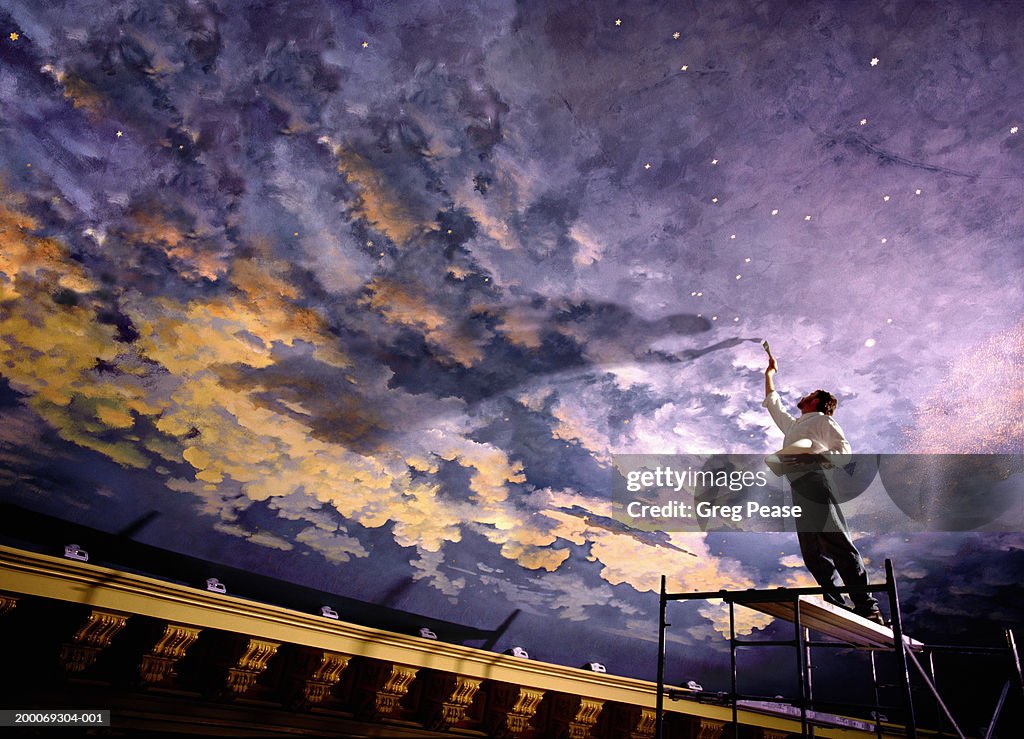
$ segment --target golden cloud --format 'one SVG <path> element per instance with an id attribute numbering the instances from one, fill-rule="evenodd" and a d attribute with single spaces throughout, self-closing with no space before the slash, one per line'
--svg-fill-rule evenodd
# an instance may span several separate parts
<path id="1" fill-rule="evenodd" d="M 93 86 L 75 74 L 66 72 L 48 64 L 42 67 L 43 72 L 51 76 L 61 88 L 64 98 L 70 101 L 74 108 L 85 110 L 94 121 L 98 119 L 105 113 L 106 101 Z"/>
<path id="2" fill-rule="evenodd" d="M 593 453 L 597 459 L 605 463 L 610 463 L 610 454 L 611 442 L 609 434 L 596 426 L 592 419 L 587 417 L 583 406 L 579 404 L 574 405 L 564 400 L 559 400 L 555 408 L 551 411 L 552 415 L 558 422 L 552 431 L 552 437 L 571 442 L 576 442 Z"/>
<path id="3" fill-rule="evenodd" d="M 575 225 L 571 228 L 569 236 L 577 243 L 579 248 L 573 258 L 573 262 L 578 266 L 586 266 L 595 263 L 601 259 L 605 250 L 605 245 L 600 242 L 597 236 L 581 225 Z"/>
<path id="4" fill-rule="evenodd" d="M 460 323 L 451 322 L 438 308 L 428 303 L 424 295 L 414 295 L 404 286 L 389 280 L 378 279 L 371 282 L 368 287 L 369 293 L 363 302 L 382 314 L 389 323 L 418 328 L 431 345 L 464 366 L 471 366 L 483 358 L 483 352 L 479 345 L 480 340 L 469 335 Z"/>
<path id="5" fill-rule="evenodd" d="M 531 349 L 538 349 L 542 344 L 542 327 L 546 317 L 541 311 L 524 306 L 510 308 L 502 314 L 497 328 L 511 343 Z"/>
<path id="6" fill-rule="evenodd" d="M 500 552 L 503 557 L 513 560 L 526 569 L 535 570 L 543 569 L 549 572 L 555 572 L 569 557 L 571 552 L 567 549 L 558 549 L 554 548 L 523 545 L 517 542 L 508 542 L 502 546 Z"/>
<path id="7" fill-rule="evenodd" d="M 393 281 L 378 279 L 371 282 L 369 286 L 369 295 L 366 300 L 372 308 L 380 312 L 390 323 L 421 328 L 427 331 L 435 331 L 446 324 L 446 318 L 440 311 L 426 303 L 424 297 L 411 294 L 405 287 Z"/>
<path id="8" fill-rule="evenodd" d="M 327 532 L 314 526 L 303 530 L 296 537 L 296 541 L 309 547 L 323 556 L 329 561 L 337 564 L 341 564 L 350 561 L 352 557 L 364 558 L 370 555 L 358 540 L 343 531 Z"/>
<path id="9" fill-rule="evenodd" d="M 361 196 L 362 213 L 375 228 L 384 233 L 396 244 L 403 244 L 416 234 L 425 230 L 425 225 L 415 215 L 411 206 L 403 201 L 398 192 L 389 187 L 384 176 L 367 160 L 354 152 L 336 146 L 331 148 L 338 161 L 338 171 L 347 176 L 349 182 L 356 186 Z"/>
<path id="10" fill-rule="evenodd" d="M 275 342 L 292 347 L 296 341 L 303 341 L 317 347 L 315 358 L 338 367 L 347 367 L 351 363 L 336 349 L 322 319 L 310 310 L 292 307 L 281 294 L 269 291 L 253 303 L 244 296 L 228 296 L 204 302 L 181 303 L 167 298 L 145 299 L 140 296 L 129 297 L 125 306 L 139 333 L 138 342 L 148 359 L 158 361 L 175 375 L 189 375 L 217 365 L 241 364 L 253 367 L 267 367 L 273 363 L 272 349 Z M 240 266 L 245 294 L 255 293 L 259 280 L 249 267 Z M 280 282 L 269 276 L 266 283 L 272 287 Z"/>
<path id="11" fill-rule="evenodd" d="M 509 493 L 505 484 L 525 482 L 522 462 L 511 462 L 504 451 L 492 445 L 473 441 L 465 438 L 453 438 L 436 430 L 430 430 L 426 434 L 434 443 L 432 450 L 435 455 L 448 461 L 454 461 L 473 471 L 470 478 L 470 488 L 475 494 L 478 501 L 485 504 L 504 501 Z"/>
<path id="12" fill-rule="evenodd" d="M 32 232 L 40 227 L 37 221 L 16 209 L 25 204 L 22 196 L 0 189 L 0 270 L 3 299 L 8 300 L 24 293 L 33 297 L 42 298 L 59 288 L 64 288 L 78 292 L 87 292 L 96 288 L 95 284 L 86 274 L 80 263 L 72 260 L 65 246 L 53 239 L 37 237 Z"/>
<path id="13" fill-rule="evenodd" d="M 11 207 L 19 199 L 6 194 L 0 207 L 0 270 L 4 279 L 4 300 L 0 307 L 0 349 L 6 358 L 1 372 L 13 388 L 30 397 L 28 405 L 66 439 L 99 452 L 126 466 L 145 467 L 149 458 L 129 440 L 104 437 L 104 431 L 129 429 L 135 424 L 135 415 L 155 413 L 160 406 L 152 404 L 139 377 L 119 376 L 115 381 L 97 371 L 98 362 L 114 364 L 124 347 L 115 341 L 117 328 L 97 322 L 91 296 L 86 292 L 95 288 L 91 280 L 62 244 L 30 234 L 37 224 Z M 61 288 L 82 290 L 69 301 L 55 302 L 53 297 Z"/>

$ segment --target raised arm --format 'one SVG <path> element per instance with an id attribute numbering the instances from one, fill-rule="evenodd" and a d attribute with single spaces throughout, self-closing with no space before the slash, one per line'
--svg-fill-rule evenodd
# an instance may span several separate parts
<path id="1" fill-rule="evenodd" d="M 769 362 L 765 372 L 765 398 L 762 404 L 769 412 L 773 420 L 783 433 L 786 434 L 796 419 L 783 408 L 774 384 L 774 376 L 777 371 L 777 364 L 775 358 L 769 353 Z"/>
<path id="2" fill-rule="evenodd" d="M 777 371 L 777 364 L 775 358 L 769 353 L 769 358 L 768 365 L 765 371 L 765 396 L 775 392 L 774 380 L 774 376 Z"/>

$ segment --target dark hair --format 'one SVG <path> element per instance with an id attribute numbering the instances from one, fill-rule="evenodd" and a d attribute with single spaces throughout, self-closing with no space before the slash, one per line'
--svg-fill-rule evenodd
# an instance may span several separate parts
<path id="1" fill-rule="evenodd" d="M 817 411 L 829 416 L 832 416 L 837 406 L 838 402 L 837 398 L 830 393 L 819 388 L 815 393 L 817 404 Z"/>

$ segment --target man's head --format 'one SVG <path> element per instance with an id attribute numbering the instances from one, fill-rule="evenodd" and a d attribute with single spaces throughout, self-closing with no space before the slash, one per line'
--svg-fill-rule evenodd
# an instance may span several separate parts
<path id="1" fill-rule="evenodd" d="M 837 398 L 830 393 L 824 390 L 819 389 L 810 393 L 798 402 L 797 407 L 802 413 L 819 412 L 832 416 L 837 406 Z"/>

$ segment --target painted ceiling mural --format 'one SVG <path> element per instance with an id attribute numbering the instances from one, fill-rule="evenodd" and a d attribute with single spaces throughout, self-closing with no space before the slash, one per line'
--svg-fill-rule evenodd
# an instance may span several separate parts
<path id="1" fill-rule="evenodd" d="M 618 453 L 766 453 L 782 440 L 762 406 L 765 336 L 781 362 L 777 381 L 790 405 L 815 386 L 839 395 L 837 417 L 858 453 L 1021 453 L 1024 436 L 1024 187 L 1024 6 L 1016 2 L 372 2 L 7 2 L 0 11 L 0 443 L 4 502 L 114 532 L 155 511 L 136 540 L 341 595 L 488 630 L 517 612 L 497 649 L 520 643 L 536 658 L 575 666 L 595 659 L 622 676 L 654 677 L 658 578 L 665 573 L 671 591 L 810 585 L 793 534 L 694 534 L 631 531 L 610 516 L 611 455 Z M 857 537 L 876 581 L 888 556 L 899 568 L 911 628 L 955 639 L 1021 622 L 1022 533 L 893 534 L 866 530 Z M 677 609 L 671 634 L 674 679 L 712 674 L 725 653 L 726 612 L 715 603 Z M 768 617 L 743 613 L 742 629 L 772 630 Z"/>

